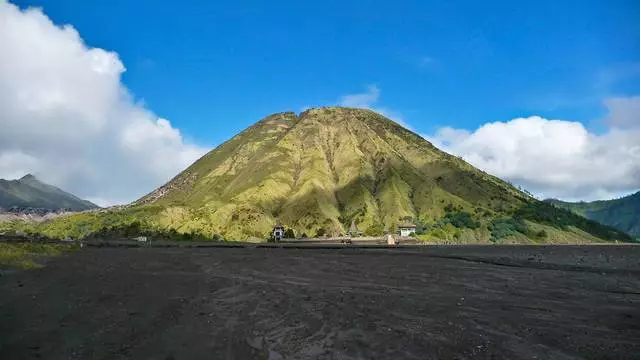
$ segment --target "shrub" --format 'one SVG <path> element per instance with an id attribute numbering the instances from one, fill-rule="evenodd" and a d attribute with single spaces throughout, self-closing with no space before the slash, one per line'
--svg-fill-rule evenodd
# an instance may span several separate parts
<path id="1" fill-rule="evenodd" d="M 365 235 L 370 236 L 380 236 L 384 234 L 384 229 L 382 224 L 378 223 L 374 223 L 374 224 L 368 227 L 365 231 Z"/>
<path id="2" fill-rule="evenodd" d="M 472 215 L 470 213 L 461 211 L 455 212 L 450 212 L 445 215 L 445 221 L 449 223 L 458 228 L 466 228 L 475 229 L 480 227 L 480 223 L 472 219 Z"/>
<path id="3" fill-rule="evenodd" d="M 437 239 L 447 240 L 449 237 L 446 231 L 441 228 L 433 228 L 429 233 L 431 236 Z"/>
<path id="4" fill-rule="evenodd" d="M 424 221 L 421 219 L 417 219 L 415 223 L 416 227 L 416 234 L 418 235 L 422 235 L 426 234 L 429 229 L 429 225 Z"/>
<path id="5" fill-rule="evenodd" d="M 289 228 L 288 227 L 285 231 L 284 236 L 285 238 L 289 238 L 291 239 L 295 238 L 295 234 L 293 229 Z"/>
<path id="6" fill-rule="evenodd" d="M 515 235 L 518 233 L 525 234 L 525 235 L 529 233 L 529 229 L 522 219 L 513 219 L 515 218 L 507 219 L 495 219 L 489 224 L 488 228 L 491 233 L 491 241 L 496 242 L 501 240 L 507 237 Z"/>

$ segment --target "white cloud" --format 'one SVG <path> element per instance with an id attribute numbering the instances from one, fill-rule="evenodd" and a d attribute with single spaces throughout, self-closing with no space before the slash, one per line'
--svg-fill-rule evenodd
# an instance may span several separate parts
<path id="1" fill-rule="evenodd" d="M 407 129 L 414 131 L 404 120 L 403 116 L 399 112 L 382 107 L 377 106 L 380 96 L 380 89 L 375 85 L 369 85 L 366 92 L 345 95 L 340 98 L 339 103 L 341 106 L 358 108 L 364 108 L 372 110 L 394 121 Z"/>
<path id="2" fill-rule="evenodd" d="M 116 53 L 86 46 L 77 31 L 71 25 L 57 26 L 39 9 L 21 10 L 8 2 L 0 2 L 0 111 L 0 178 L 15 178 L 29 172 L 79 196 L 98 200 L 105 204 L 128 202 L 160 185 L 202 155 L 206 149 L 185 142 L 178 129 L 135 102 L 121 82 L 121 74 L 126 70 Z"/>
<path id="3" fill-rule="evenodd" d="M 366 92 L 362 93 L 352 94 L 342 96 L 340 100 L 340 104 L 345 107 L 364 108 L 370 108 L 378 102 L 380 96 L 380 92 L 379 88 L 375 85 L 369 85 Z"/>
<path id="4" fill-rule="evenodd" d="M 581 123 L 559 120 L 550 120 L 535 116 L 485 124 L 473 132 L 458 129 L 442 128 L 433 135 L 425 137 L 443 150 L 461 156 L 470 163 L 488 172 L 523 186 L 541 197 L 554 197 L 570 200 L 582 199 L 589 200 L 615 197 L 640 189 L 640 130 L 639 113 L 640 97 L 606 99 L 605 104 L 609 110 L 607 120 L 611 127 L 602 135 L 589 132 Z"/>

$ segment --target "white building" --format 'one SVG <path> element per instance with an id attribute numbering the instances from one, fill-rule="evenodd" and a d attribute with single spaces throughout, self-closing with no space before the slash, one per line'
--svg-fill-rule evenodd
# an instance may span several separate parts
<path id="1" fill-rule="evenodd" d="M 398 227 L 400 234 L 401 237 L 408 237 L 415 233 L 416 231 L 416 225 L 410 224 L 402 224 L 398 226 Z"/>

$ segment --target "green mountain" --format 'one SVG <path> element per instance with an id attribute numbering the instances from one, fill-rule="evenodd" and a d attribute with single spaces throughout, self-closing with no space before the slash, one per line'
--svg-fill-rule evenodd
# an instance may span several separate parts
<path id="1" fill-rule="evenodd" d="M 623 231 L 637 238 L 640 238 L 640 190 L 639 192 L 618 199 L 588 202 L 566 202 L 554 199 L 544 200 L 554 205 L 572 211 L 577 214 Z"/>
<path id="2" fill-rule="evenodd" d="M 87 210 L 97 208 L 98 206 L 88 201 L 81 199 L 58 188 L 40 181 L 32 175 L 30 174 L 16 180 L 8 180 L 0 179 L 0 207 L 7 209 L 15 206 L 20 208 L 27 207 L 51 210 L 69 209 L 75 211 Z"/>
<path id="3" fill-rule="evenodd" d="M 371 110 L 332 107 L 311 109 L 299 114 L 287 112 L 268 116 L 211 151 L 163 186 L 124 208 L 79 214 L 49 222 L 34 230 L 53 236 L 84 236 L 91 233 L 126 228 L 129 234 L 139 230 L 178 233 L 195 233 L 210 237 L 217 235 L 234 240 L 263 240 L 278 221 L 298 235 L 344 235 L 352 222 L 367 235 L 378 235 L 395 230 L 398 224 L 409 221 L 416 224 L 424 241 L 447 243 L 573 243 L 612 240 L 632 240 L 626 234 L 532 198 L 505 182 L 475 168 L 461 159 L 442 152 L 420 136 Z"/>

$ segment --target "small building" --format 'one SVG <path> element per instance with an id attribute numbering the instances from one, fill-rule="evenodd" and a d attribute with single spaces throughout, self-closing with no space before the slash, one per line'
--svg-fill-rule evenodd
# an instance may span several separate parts
<path id="1" fill-rule="evenodd" d="M 354 221 L 352 221 L 348 232 L 348 236 L 351 237 L 358 237 L 362 235 L 362 233 L 357 227 Z"/>
<path id="2" fill-rule="evenodd" d="M 395 236 L 391 234 L 387 234 L 386 236 L 387 240 L 387 245 L 394 246 L 398 244 L 397 240 Z"/>
<path id="3" fill-rule="evenodd" d="M 285 233 L 285 229 L 283 225 L 279 224 L 275 225 L 272 231 L 272 236 L 273 240 L 277 242 L 282 240 L 284 237 Z"/>
<path id="4" fill-rule="evenodd" d="M 416 225 L 406 223 L 408 224 L 401 224 L 398 226 L 399 232 L 401 237 L 406 237 L 410 236 L 416 232 Z"/>

